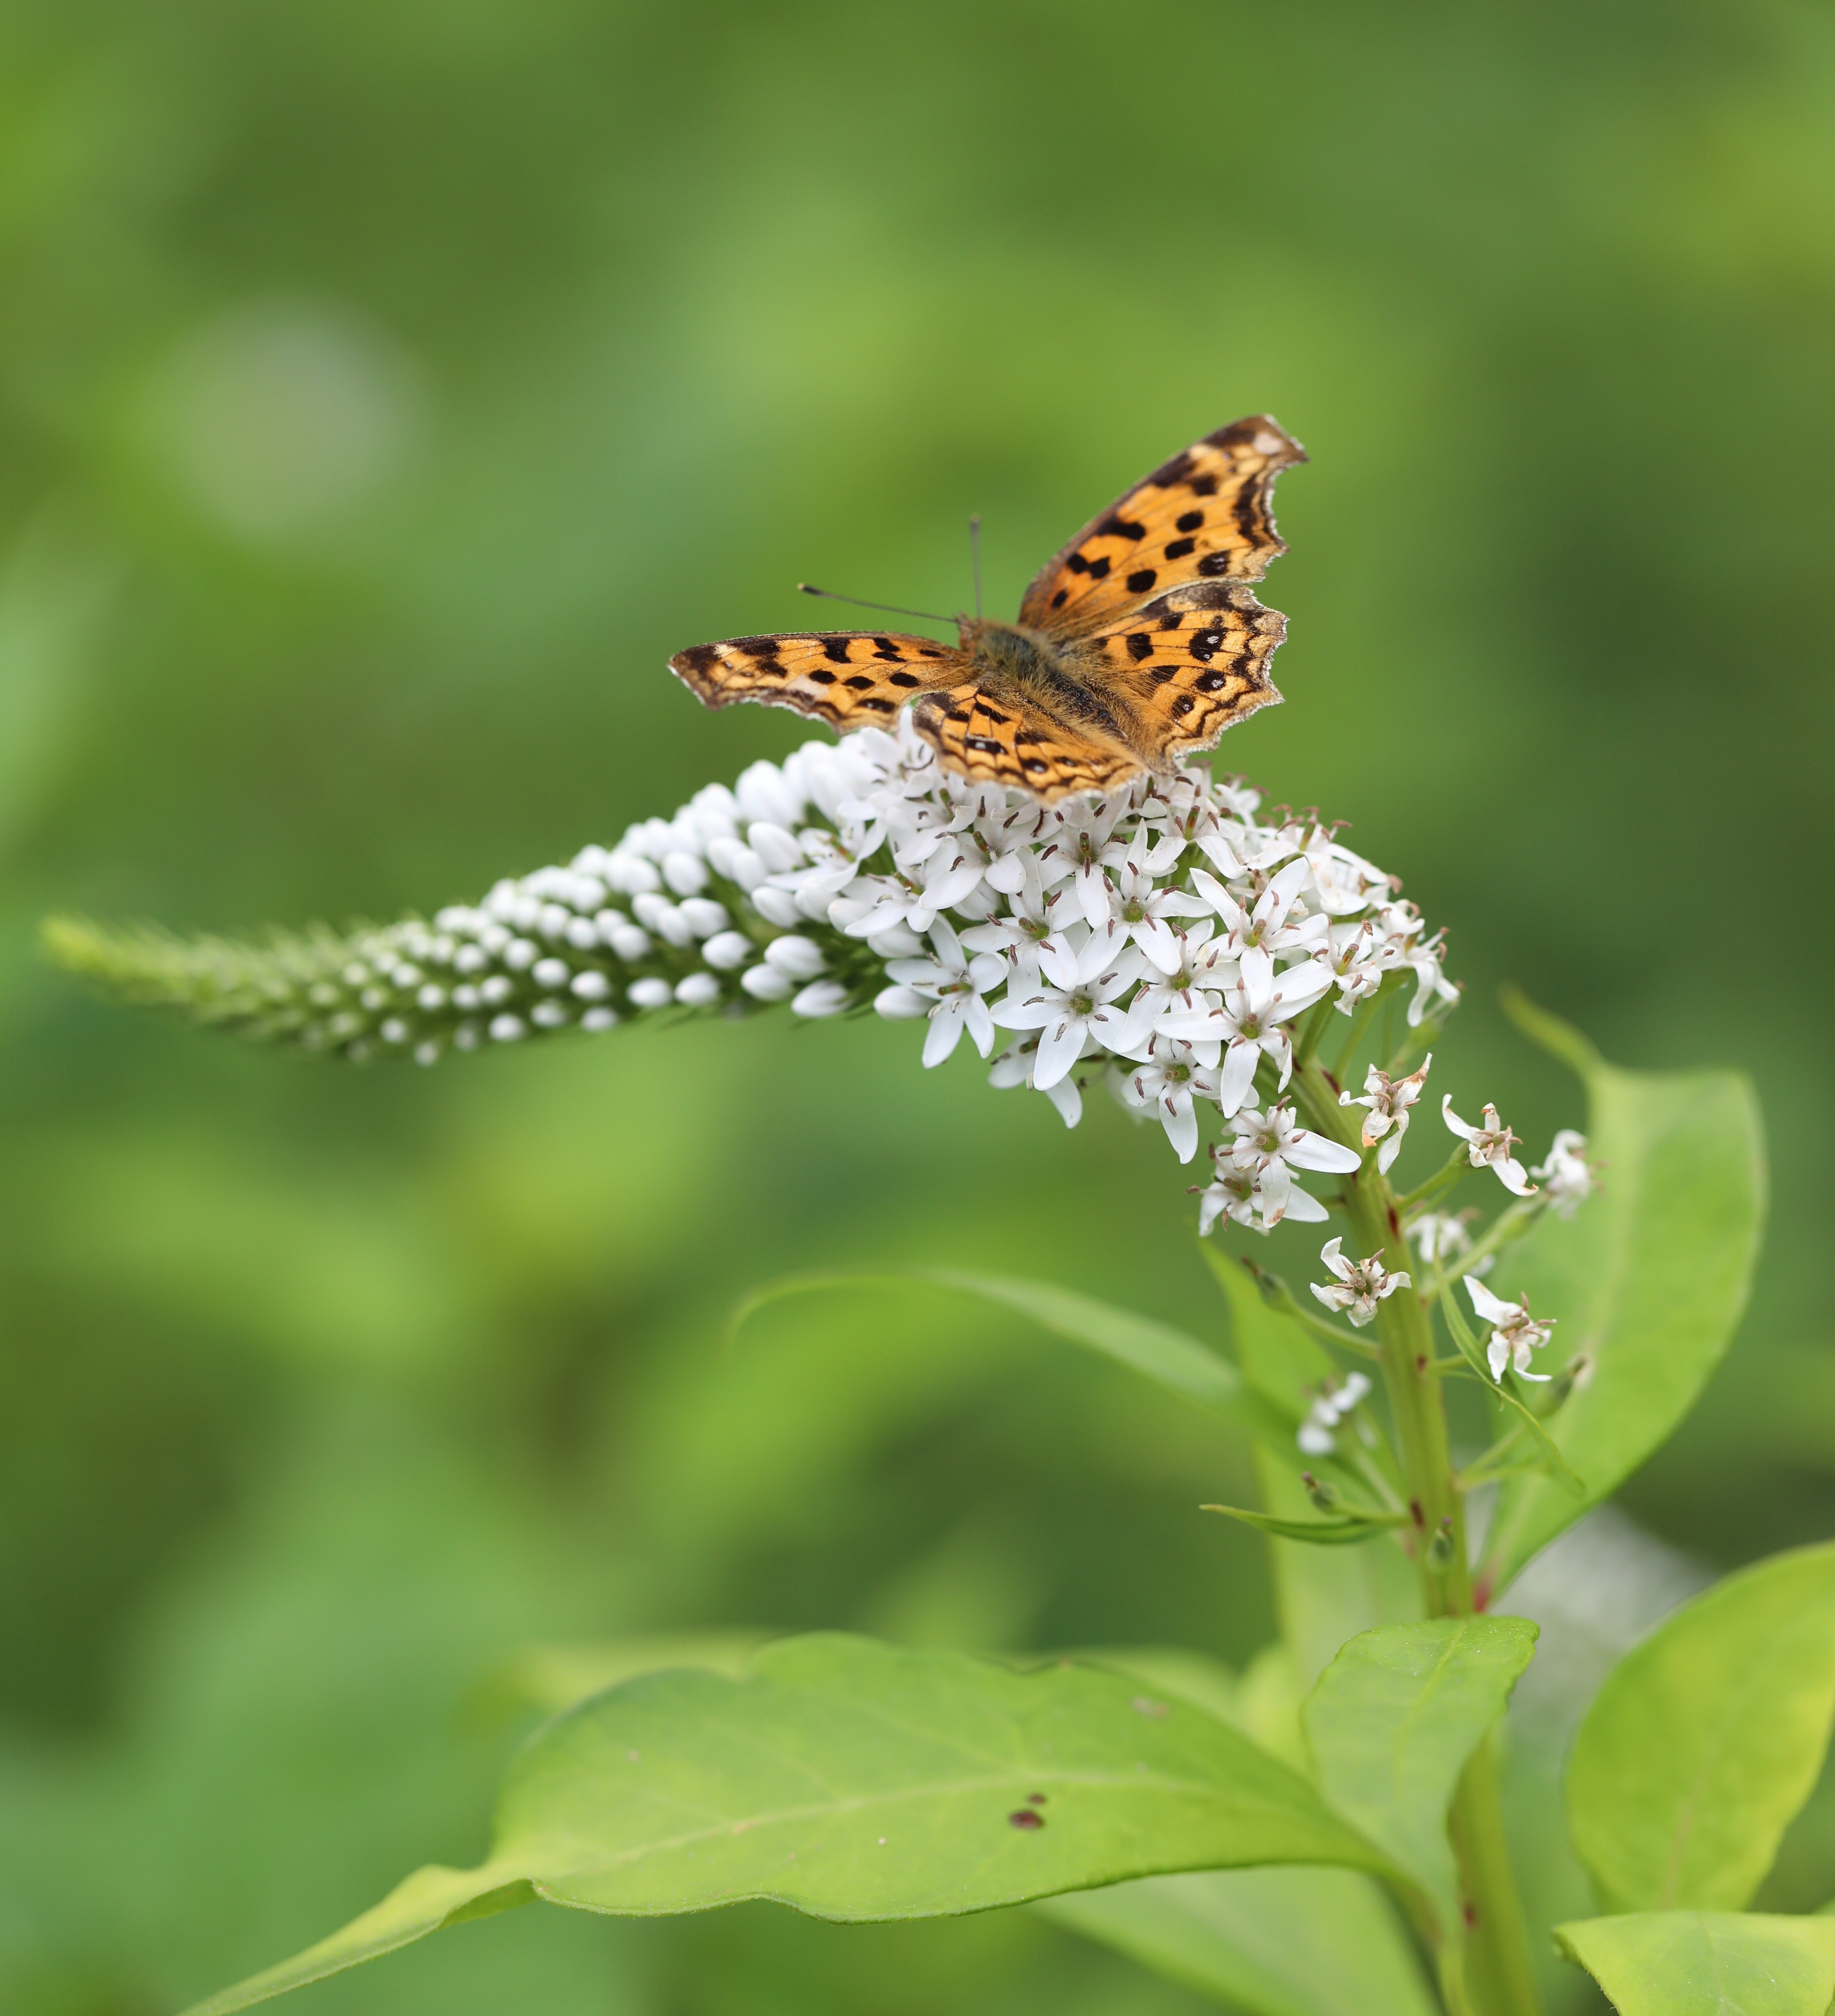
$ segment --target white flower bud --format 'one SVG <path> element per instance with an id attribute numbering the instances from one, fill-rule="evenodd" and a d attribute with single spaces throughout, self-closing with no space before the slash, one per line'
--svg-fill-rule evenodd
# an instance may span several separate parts
<path id="1" fill-rule="evenodd" d="M 531 941 L 525 938 L 517 938 L 505 947 L 502 955 L 502 963 L 514 971 L 524 970 L 531 966 L 540 953 L 540 949 Z"/>
<path id="2" fill-rule="evenodd" d="M 599 930 L 595 920 L 585 916 L 574 916 L 568 923 L 564 934 L 567 942 L 577 949 L 586 950 L 595 949 L 599 942 Z"/>
<path id="3" fill-rule="evenodd" d="M 804 848 L 791 833 L 782 826 L 765 820 L 753 823 L 747 835 L 750 846 L 772 873 L 783 873 L 805 866 L 807 859 Z"/>
<path id="4" fill-rule="evenodd" d="M 455 970 L 462 974 L 470 974 L 480 971 L 489 964 L 489 956 L 480 945 L 470 944 L 460 946 L 454 955 L 453 963 Z"/>
<path id="5" fill-rule="evenodd" d="M 477 987 L 467 985 L 462 985 L 454 989 L 452 998 L 453 1005 L 462 1012 L 469 1013 L 477 1009 L 481 1003 L 481 990 Z"/>
<path id="6" fill-rule="evenodd" d="M 497 1006 L 510 999 L 516 991 L 514 983 L 506 975 L 492 974 L 480 984 L 477 990 L 480 999 L 487 1006 Z"/>
<path id="7" fill-rule="evenodd" d="M 444 1007 L 447 998 L 446 991 L 438 985 L 430 983 L 421 986 L 416 995 L 417 1005 L 423 1010 L 430 1013 L 437 1012 Z"/>
<path id="8" fill-rule="evenodd" d="M 614 1010 L 609 1007 L 601 1006 L 588 1008 L 581 1015 L 579 1024 L 583 1030 L 594 1033 L 602 1032 L 617 1025 L 619 1018 Z"/>
<path id="9" fill-rule="evenodd" d="M 608 936 L 609 947 L 620 959 L 634 964 L 648 956 L 653 949 L 653 941 L 648 934 L 634 923 L 622 922 L 613 927 Z"/>
<path id="10" fill-rule="evenodd" d="M 750 891 L 750 900 L 754 910 L 768 922 L 783 929 L 793 928 L 805 920 L 790 891 L 766 884 Z"/>
<path id="11" fill-rule="evenodd" d="M 667 1004 L 672 998 L 672 990 L 667 981 L 655 977 L 646 977 L 632 982 L 627 990 L 628 997 L 635 1006 L 646 1010 L 658 1008 Z"/>
<path id="12" fill-rule="evenodd" d="M 607 859 L 604 879 L 611 887 L 628 896 L 655 891 L 661 887 L 661 878 L 654 866 L 640 856 L 621 849 Z"/>
<path id="13" fill-rule="evenodd" d="M 707 851 L 709 859 L 716 872 L 746 891 L 750 890 L 764 880 L 768 871 L 760 858 L 737 839 L 722 837 L 710 841 Z"/>
<path id="14" fill-rule="evenodd" d="M 833 981 L 819 981 L 803 988 L 790 1003 L 792 1013 L 807 1018 L 824 1018 L 840 1013 L 849 1005 L 849 991 L 844 984 Z"/>
<path id="15" fill-rule="evenodd" d="M 549 902 L 542 905 L 538 915 L 537 927 L 543 935 L 551 938 L 564 938 L 569 926 L 574 920 L 572 912 L 559 902 Z"/>
<path id="16" fill-rule="evenodd" d="M 603 972 L 595 970 L 586 970 L 574 975 L 570 984 L 570 991 L 577 998 L 587 1001 L 602 1001 L 609 997 L 611 990 L 609 979 Z"/>
<path id="17" fill-rule="evenodd" d="M 457 1026 L 453 1033 L 453 1041 L 455 1048 L 469 1052 L 478 1047 L 480 1039 L 480 1032 L 477 1023 L 467 1022 Z"/>
<path id="18" fill-rule="evenodd" d="M 531 977 L 537 985 L 547 989 L 556 989 L 566 986 L 570 977 L 570 971 L 566 963 L 558 958 L 549 957 L 538 961 L 531 969 Z"/>
<path id="19" fill-rule="evenodd" d="M 360 997 L 361 1006 L 372 1013 L 380 1010 L 388 1002 L 388 995 L 383 989 L 372 986 L 364 989 Z"/>
<path id="20" fill-rule="evenodd" d="M 430 1067 L 437 1062 L 442 1053 L 442 1046 L 437 1041 L 429 1039 L 417 1044 L 412 1053 L 415 1064 L 424 1067 Z"/>
<path id="21" fill-rule="evenodd" d="M 693 934 L 678 908 L 666 898 L 655 893 L 642 893 L 633 898 L 632 909 L 642 926 L 676 947 L 685 947 L 693 942 Z"/>
<path id="22" fill-rule="evenodd" d="M 668 887 L 679 896 L 697 895 L 706 886 L 708 877 L 706 863 L 695 854 L 675 850 L 666 855 L 661 864 L 663 877 Z"/>
<path id="23" fill-rule="evenodd" d="M 690 974 L 678 983 L 675 991 L 675 997 L 678 1003 L 693 1007 L 709 1006 L 722 997 L 722 988 L 720 982 L 712 973 L 700 972 Z"/>
<path id="24" fill-rule="evenodd" d="M 391 1017 L 383 1022 L 379 1031 L 383 1041 L 392 1045 L 398 1045 L 407 1042 L 410 1032 L 408 1024 L 399 1017 Z"/>
<path id="25" fill-rule="evenodd" d="M 777 765 L 762 760 L 749 766 L 736 781 L 733 795 L 739 818 L 746 822 L 768 820 L 787 829 L 802 816 L 805 801 Z"/>
<path id="26" fill-rule="evenodd" d="M 572 1020 L 572 1012 L 563 1003 L 551 999 L 538 1003 L 531 1011 L 531 1019 L 536 1025 L 546 1028 L 557 1028 L 566 1024 Z"/>
<path id="27" fill-rule="evenodd" d="M 706 939 L 727 929 L 731 920 L 724 905 L 713 899 L 703 897 L 689 897 L 680 905 L 680 913 L 695 939 Z"/>
<path id="28" fill-rule="evenodd" d="M 928 1016 L 932 1003 L 907 985 L 894 985 L 884 989 L 875 997 L 873 1006 L 877 1013 L 887 1019 L 916 1019 Z"/>
<path id="29" fill-rule="evenodd" d="M 794 991 L 794 982 L 774 967 L 761 963 L 749 968 L 741 977 L 740 986 L 749 994 L 761 1001 L 772 1002 L 784 1000 Z"/>
<path id="30" fill-rule="evenodd" d="M 828 962 L 820 946 L 807 937 L 789 935 L 774 939 L 766 948 L 763 956 L 768 963 L 792 980 L 804 981 L 810 981 L 825 970 Z"/>
<path id="31" fill-rule="evenodd" d="M 725 930 L 708 938 L 701 948 L 701 956 L 708 966 L 722 971 L 743 965 L 753 954 L 753 941 L 742 932 Z"/>
<path id="32" fill-rule="evenodd" d="M 488 1035 L 495 1041 L 506 1042 L 519 1040 L 527 1033 L 526 1026 L 521 1018 L 512 1013 L 506 1013 L 495 1017 L 488 1025 Z"/>

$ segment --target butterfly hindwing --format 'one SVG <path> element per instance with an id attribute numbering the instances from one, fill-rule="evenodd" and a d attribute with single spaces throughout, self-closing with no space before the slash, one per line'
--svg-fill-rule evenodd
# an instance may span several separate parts
<path id="1" fill-rule="evenodd" d="M 919 694 L 958 685 L 970 667 L 960 650 L 928 639 L 883 632 L 766 634 L 704 644 L 680 652 L 670 660 L 670 668 L 711 708 L 748 700 L 786 707 L 845 730 L 869 725 L 891 726 L 905 704 Z"/>
<path id="2" fill-rule="evenodd" d="M 1040 572 L 1027 592 L 1019 617 L 1020 625 L 1050 633 L 1085 634 L 1146 599 L 1182 584 L 1202 580 L 1259 581 L 1271 561 L 1284 552 L 1269 507 L 1273 482 L 1282 470 L 1306 459 L 1303 449 L 1270 417 L 1254 415 L 1218 430 L 1162 466 L 1089 524 Z"/>
<path id="3" fill-rule="evenodd" d="M 1052 721 L 1015 694 L 989 693 L 978 680 L 919 699 L 913 710 L 913 725 L 937 750 L 945 768 L 974 782 L 995 782 L 1018 787 L 1049 802 L 1071 793 L 1101 790 L 1139 769 L 1139 760 L 1124 748 L 1105 745 Z"/>
<path id="4" fill-rule="evenodd" d="M 1104 681 L 1121 700 L 1157 769 L 1213 745 L 1226 729 L 1261 707 L 1279 702 L 1281 697 L 1268 674 L 1268 664 L 1285 635 L 1285 617 L 1261 605 L 1247 586 L 1217 580 L 1188 584 L 1156 598 L 1080 646 L 1083 653 L 1099 653 Z"/>

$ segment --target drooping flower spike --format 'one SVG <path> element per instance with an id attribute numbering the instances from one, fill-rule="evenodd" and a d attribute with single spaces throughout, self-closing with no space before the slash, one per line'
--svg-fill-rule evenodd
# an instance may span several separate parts
<path id="1" fill-rule="evenodd" d="M 1318 1214 L 1293 1173 L 1347 1170 L 1346 1151 L 1258 1109 L 1258 1072 L 1283 1089 L 1294 1067 L 1297 1028 L 1321 1002 L 1348 1014 L 1391 977 L 1416 977 L 1409 1021 L 1457 998 L 1441 970 L 1441 948 L 1383 872 L 1350 851 L 1315 815 L 1264 819 L 1255 790 L 1198 769 L 1045 808 L 1020 791 L 961 781 L 906 725 L 804 744 L 782 764 L 754 763 L 732 787 L 707 787 L 670 819 L 640 822 L 616 844 L 498 884 L 480 902 L 343 936 L 325 931 L 244 945 L 63 923 L 51 934 L 54 954 L 128 995 L 184 1008 L 203 1020 L 355 1060 L 396 1053 L 429 1064 L 452 1052 L 693 1011 L 747 1013 L 779 1003 L 809 1020 L 860 1011 L 925 1023 L 923 1063 L 939 1065 L 967 1038 L 985 1057 L 1003 1029 L 1014 1039 L 992 1061 L 991 1082 L 1042 1091 L 1073 1125 L 1092 1078 L 1162 1126 L 1182 1160 L 1196 1156 L 1204 1129 L 1238 1118 L 1204 1212 L 1261 1226 Z M 1420 1073 L 1394 1085 L 1385 1151 L 1399 1138 Z"/>

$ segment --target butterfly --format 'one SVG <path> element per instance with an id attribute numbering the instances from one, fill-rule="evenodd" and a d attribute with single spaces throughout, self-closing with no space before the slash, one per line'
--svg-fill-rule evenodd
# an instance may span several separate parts
<path id="1" fill-rule="evenodd" d="M 1013 624 L 961 615 L 955 646 L 918 636 L 878 632 L 802 632 L 744 637 L 700 645 L 675 655 L 669 667 L 711 708 L 754 700 L 826 720 L 843 733 L 870 723 L 888 726 L 904 708 L 948 769 L 967 779 L 1020 787 L 1044 801 L 1113 787 L 1146 771 L 1162 776 L 1257 709 L 1281 700 L 1267 668 L 1285 633 L 1285 617 L 1262 606 L 1249 587 L 1285 549 L 1268 508 L 1274 481 L 1283 469 L 1307 459 L 1303 449 L 1270 417 L 1254 415 L 1218 430 L 1154 470 L 1078 534 L 1031 582 Z"/>

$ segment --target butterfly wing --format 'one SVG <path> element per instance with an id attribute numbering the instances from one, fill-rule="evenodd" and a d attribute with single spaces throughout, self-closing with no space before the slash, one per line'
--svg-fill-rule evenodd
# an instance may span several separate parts
<path id="1" fill-rule="evenodd" d="M 678 653 L 669 661 L 670 668 L 711 709 L 748 700 L 782 706 L 827 722 L 843 732 L 868 725 L 891 725 L 905 703 L 921 693 L 958 686 L 969 670 L 970 661 L 958 650 L 924 637 L 857 632 L 759 635 L 703 644 Z"/>
<path id="2" fill-rule="evenodd" d="M 913 724 L 937 751 L 944 767 L 975 782 L 993 782 L 1020 787 L 1048 803 L 1072 793 L 1103 790 L 1140 770 L 1140 759 L 1126 749 L 1083 734 L 1052 720 L 1004 688 L 991 692 L 980 680 L 972 680 L 945 693 L 926 695 L 918 700 L 913 710 Z"/>
<path id="3" fill-rule="evenodd" d="M 1269 507 L 1273 482 L 1282 470 L 1307 459 L 1302 448 L 1269 417 L 1253 415 L 1222 428 L 1165 463 L 1090 523 L 1041 571 L 1027 591 L 1018 617 L 1021 626 L 1056 634 L 1087 634 L 1146 599 L 1179 585 L 1201 580 L 1256 581 L 1283 551 Z"/>
<path id="4" fill-rule="evenodd" d="M 1193 752 L 1214 747 L 1224 732 L 1255 710 L 1281 700 L 1267 668 L 1285 633 L 1285 617 L 1262 606 L 1247 586 L 1219 580 L 1192 582 L 1160 596 L 1079 645 L 1079 656 L 1090 664 L 1090 681 L 1122 700 L 1150 767 L 1162 772 Z"/>

